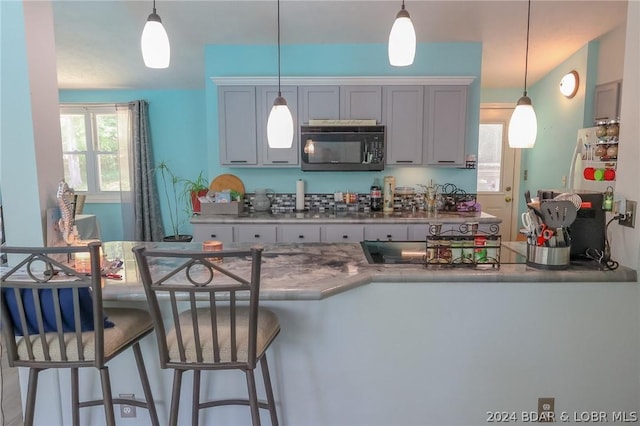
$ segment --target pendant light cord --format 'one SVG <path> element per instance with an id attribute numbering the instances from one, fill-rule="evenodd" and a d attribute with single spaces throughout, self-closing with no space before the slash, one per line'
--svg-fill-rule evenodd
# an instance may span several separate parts
<path id="1" fill-rule="evenodd" d="M 156 4 L 155 0 L 153 0 L 153 14 L 156 14 Z"/>
<path id="2" fill-rule="evenodd" d="M 278 0 L 277 3 L 277 41 L 278 45 L 277 45 L 278 67 L 278 95 L 280 98 L 281 94 L 281 73 L 280 66 L 281 68 L 280 61 L 280 0 Z"/>
<path id="3" fill-rule="evenodd" d="M 528 3 L 528 11 L 527 26 L 526 47 L 525 66 L 524 89 L 524 96 L 528 95 L 527 94 L 527 83 L 528 63 L 529 43 L 530 21 L 531 4 L 531 0 L 529 0 Z"/>

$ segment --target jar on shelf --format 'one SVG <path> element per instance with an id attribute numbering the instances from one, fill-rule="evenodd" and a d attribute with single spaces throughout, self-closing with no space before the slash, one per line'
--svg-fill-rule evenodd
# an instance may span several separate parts
<path id="1" fill-rule="evenodd" d="M 619 125 L 617 122 L 613 121 L 606 127 L 606 135 L 609 137 L 613 138 L 618 136 L 619 134 Z"/>

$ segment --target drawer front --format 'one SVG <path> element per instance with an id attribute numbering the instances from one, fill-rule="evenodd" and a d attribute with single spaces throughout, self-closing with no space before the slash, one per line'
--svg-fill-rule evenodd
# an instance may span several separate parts
<path id="1" fill-rule="evenodd" d="M 406 241 L 408 234 L 407 226 L 403 225 L 378 225 L 374 226 L 365 226 L 365 240 L 376 241 L 376 240 L 385 241 Z"/>
<path id="2" fill-rule="evenodd" d="M 216 226 L 218 225 L 193 224 L 194 234 L 194 242 L 201 242 L 209 240 L 215 240 L 220 241 L 224 243 L 233 243 L 233 226 L 229 225 L 224 225 Z"/>
<path id="3" fill-rule="evenodd" d="M 276 227 L 267 225 L 263 226 L 247 226 L 241 225 L 237 227 L 237 242 L 255 242 L 276 243 Z"/>
<path id="4" fill-rule="evenodd" d="M 278 242 L 320 242 L 320 227 L 311 225 L 312 226 L 284 226 L 280 227 L 280 234 L 278 237 Z"/>
<path id="5" fill-rule="evenodd" d="M 322 242 L 359 242 L 363 241 L 364 234 L 364 230 L 363 226 L 341 225 L 343 226 L 328 226 L 323 228 Z"/>

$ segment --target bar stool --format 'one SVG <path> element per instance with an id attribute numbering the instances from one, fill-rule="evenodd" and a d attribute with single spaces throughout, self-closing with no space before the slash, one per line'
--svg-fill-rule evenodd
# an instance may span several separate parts
<path id="1" fill-rule="evenodd" d="M 165 249 L 161 247 L 148 249 L 141 245 L 133 248 L 156 328 L 161 368 L 174 368 L 173 386 L 169 425 L 177 425 L 182 376 L 185 371 L 192 370 L 194 375 L 193 383 L 192 424 L 197 426 L 200 409 L 229 405 L 249 405 L 253 425 L 260 425 L 259 408 L 269 409 L 272 426 L 278 424 L 275 404 L 267 362 L 266 351 L 281 329 L 277 317 L 272 311 L 259 306 L 260 275 L 262 248 L 254 248 L 242 251 L 202 251 Z M 200 380 L 202 371 L 237 369 L 245 373 L 249 399 L 221 399 L 200 401 Z M 254 372 L 259 360 L 265 386 L 266 402 L 258 402 Z M 158 299 L 169 302 L 171 310 L 163 318 Z M 181 312 L 181 304 L 185 304 L 188 308 Z"/>
<path id="2" fill-rule="evenodd" d="M 153 323 L 147 311 L 127 308 L 103 309 L 100 262 L 100 242 L 94 242 L 86 246 L 44 247 L 2 247 L 2 252 L 23 257 L 17 264 L 2 275 L 0 282 L 0 314 L 3 337 L 7 347 L 8 364 L 12 367 L 29 367 L 29 374 L 24 424 L 29 426 L 33 425 L 38 379 L 38 374 L 43 370 L 53 368 L 71 370 L 71 393 L 73 426 L 79 426 L 79 408 L 103 405 L 107 425 L 115 425 L 114 404 L 125 404 L 148 409 L 152 425 L 159 425 L 158 419 L 139 343 L 141 339 L 153 332 Z M 128 348 L 132 348 L 146 401 L 112 397 L 109 370 L 106 364 Z M 79 401 L 79 368 L 94 367 L 99 371 L 103 398 L 98 400 Z M 79 273 L 66 263 L 68 256 L 80 253 L 89 253 L 90 274 Z"/>

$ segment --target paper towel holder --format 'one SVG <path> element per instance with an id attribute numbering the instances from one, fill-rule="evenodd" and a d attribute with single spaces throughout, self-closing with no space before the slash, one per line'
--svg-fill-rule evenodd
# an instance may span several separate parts
<path id="1" fill-rule="evenodd" d="M 305 187 L 304 182 L 301 178 L 296 181 L 296 193 L 295 212 L 305 212 Z"/>

